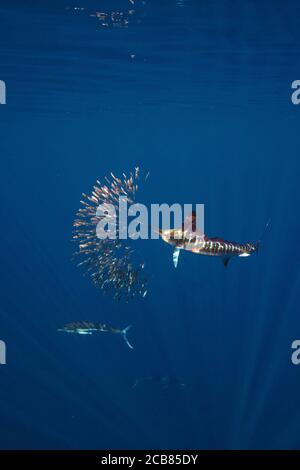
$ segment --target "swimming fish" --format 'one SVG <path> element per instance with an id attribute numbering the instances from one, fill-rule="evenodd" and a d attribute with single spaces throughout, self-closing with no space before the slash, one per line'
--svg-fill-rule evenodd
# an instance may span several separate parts
<path id="1" fill-rule="evenodd" d="M 159 229 L 159 233 L 164 241 L 174 247 L 173 256 L 173 263 L 176 269 L 179 260 L 180 250 L 186 250 L 198 254 L 210 256 L 219 256 L 221 259 L 225 267 L 227 267 L 230 259 L 236 256 L 243 257 L 247 257 L 258 251 L 258 250 L 262 237 L 255 243 L 248 242 L 244 243 L 238 243 L 226 240 L 216 237 L 209 237 L 196 228 L 196 214 L 193 212 L 178 229 L 164 230 Z M 263 235 L 269 225 L 270 221 L 269 219 L 264 231 Z"/>
<path id="2" fill-rule="evenodd" d="M 74 223 L 73 240 L 78 247 L 74 257 L 80 257 L 78 266 L 83 267 L 86 274 L 90 275 L 94 285 L 105 293 L 112 295 L 117 302 L 122 299 L 127 302 L 135 298 L 145 297 L 147 293 L 147 277 L 144 273 L 145 263 L 139 258 L 137 253 L 130 244 L 120 239 L 120 229 L 119 224 L 115 225 L 116 233 L 114 239 L 98 237 L 97 230 L 98 224 L 103 218 L 103 214 L 97 212 L 100 206 L 106 205 L 113 207 L 119 221 L 119 197 L 126 197 L 129 204 L 137 203 L 137 193 L 147 178 L 149 173 L 144 178 L 144 174 L 137 165 L 127 176 L 124 172 L 120 179 L 112 173 L 104 178 L 102 183 L 98 180 L 89 194 L 83 194 L 80 208 L 77 212 Z"/>
<path id="3" fill-rule="evenodd" d="M 97 322 L 83 321 L 72 322 L 67 324 L 62 328 L 57 330 L 62 332 L 85 335 L 90 335 L 96 333 L 105 332 L 118 334 L 122 335 L 123 338 L 129 348 L 134 349 L 128 340 L 127 335 L 128 330 L 132 327 L 130 325 L 123 329 L 115 328 L 108 325 Z"/>

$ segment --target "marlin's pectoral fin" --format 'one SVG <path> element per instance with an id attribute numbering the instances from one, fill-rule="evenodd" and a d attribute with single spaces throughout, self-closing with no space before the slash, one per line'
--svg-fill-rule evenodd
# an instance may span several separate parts
<path id="1" fill-rule="evenodd" d="M 230 257 L 223 257 L 222 260 L 224 266 L 227 267 L 230 260 Z"/>
<path id="2" fill-rule="evenodd" d="M 174 267 L 176 268 L 178 264 L 179 255 L 180 253 L 180 249 L 177 247 L 175 247 L 173 253 L 173 259 Z"/>

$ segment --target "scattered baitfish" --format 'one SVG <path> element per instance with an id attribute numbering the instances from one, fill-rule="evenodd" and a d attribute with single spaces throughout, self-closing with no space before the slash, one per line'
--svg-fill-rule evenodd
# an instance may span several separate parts
<path id="1" fill-rule="evenodd" d="M 79 250 L 74 254 L 82 256 L 82 260 L 78 265 L 84 267 L 86 271 L 91 277 L 95 286 L 110 294 L 117 300 L 125 299 L 125 302 L 137 297 L 144 297 L 147 293 L 147 280 L 144 274 L 144 262 L 137 261 L 135 251 L 129 246 L 127 240 L 119 240 L 119 231 L 120 227 L 116 226 L 116 239 L 101 239 L 97 237 L 96 229 L 103 216 L 96 213 L 98 208 L 102 204 L 108 204 L 114 207 L 117 218 L 119 213 L 119 197 L 127 197 L 128 204 L 134 203 L 138 189 L 138 181 L 144 182 L 147 177 L 142 179 L 139 167 L 137 167 L 127 176 L 124 172 L 122 178 L 118 178 L 112 173 L 104 178 L 105 184 L 97 182 L 90 195 L 83 194 L 82 207 L 78 210 L 74 224 L 73 240 L 78 244 Z"/>
<path id="2" fill-rule="evenodd" d="M 123 329 L 115 328 L 108 325 L 97 322 L 83 321 L 72 322 L 67 324 L 63 327 L 57 330 L 59 331 L 69 333 L 84 335 L 90 335 L 96 333 L 107 332 L 109 333 L 120 334 L 123 338 L 129 348 L 134 349 L 130 343 L 127 337 L 127 333 L 131 326 L 130 325 Z"/>

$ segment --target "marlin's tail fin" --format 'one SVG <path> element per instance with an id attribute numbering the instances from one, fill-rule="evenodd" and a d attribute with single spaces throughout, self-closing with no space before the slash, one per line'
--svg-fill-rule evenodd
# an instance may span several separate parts
<path id="1" fill-rule="evenodd" d="M 121 333 L 123 337 L 124 340 L 130 349 L 134 349 L 133 347 L 128 340 L 127 335 L 128 330 L 130 329 L 132 325 L 130 325 L 128 326 L 121 331 Z"/>

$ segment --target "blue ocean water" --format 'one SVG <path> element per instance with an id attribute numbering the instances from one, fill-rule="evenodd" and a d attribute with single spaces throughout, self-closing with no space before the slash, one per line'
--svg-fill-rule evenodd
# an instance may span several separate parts
<path id="1" fill-rule="evenodd" d="M 5 449 L 169 449 L 299 449 L 299 366 L 291 364 L 291 343 L 300 337 L 299 298 L 299 133 L 300 107 L 291 103 L 291 83 L 299 78 L 299 53 L 300 5 L 296 0 L 246 0 L 242 2 L 231 0 L 88 0 L 32 1 L 2 0 L 0 8 L 0 79 L 6 82 L 7 104 L 0 106 L 1 202 L 1 278 L 0 337 L 7 345 L 7 365 L 0 365 L 0 448 Z M 205 203 L 205 233 L 238 241 L 257 241 L 268 219 L 272 219 L 258 256 L 233 260 L 225 270 L 220 260 L 183 253 L 176 271 L 172 266 L 172 249 L 159 240 L 140 241 L 138 249 L 146 262 L 150 288 L 146 298 L 129 303 L 119 303 L 97 291 L 72 260 L 72 224 L 83 192 L 89 192 L 96 180 L 113 171 L 117 176 L 137 165 L 151 174 L 141 191 L 142 203 Z M 131 324 L 130 338 L 136 348 L 132 352 L 118 336 L 67 336 L 56 330 L 69 321 L 82 319 L 101 321 L 121 327 Z M 157 381 L 146 381 L 139 387 L 131 388 L 137 379 L 150 376 L 180 379 L 187 385 L 164 387 Z"/>

